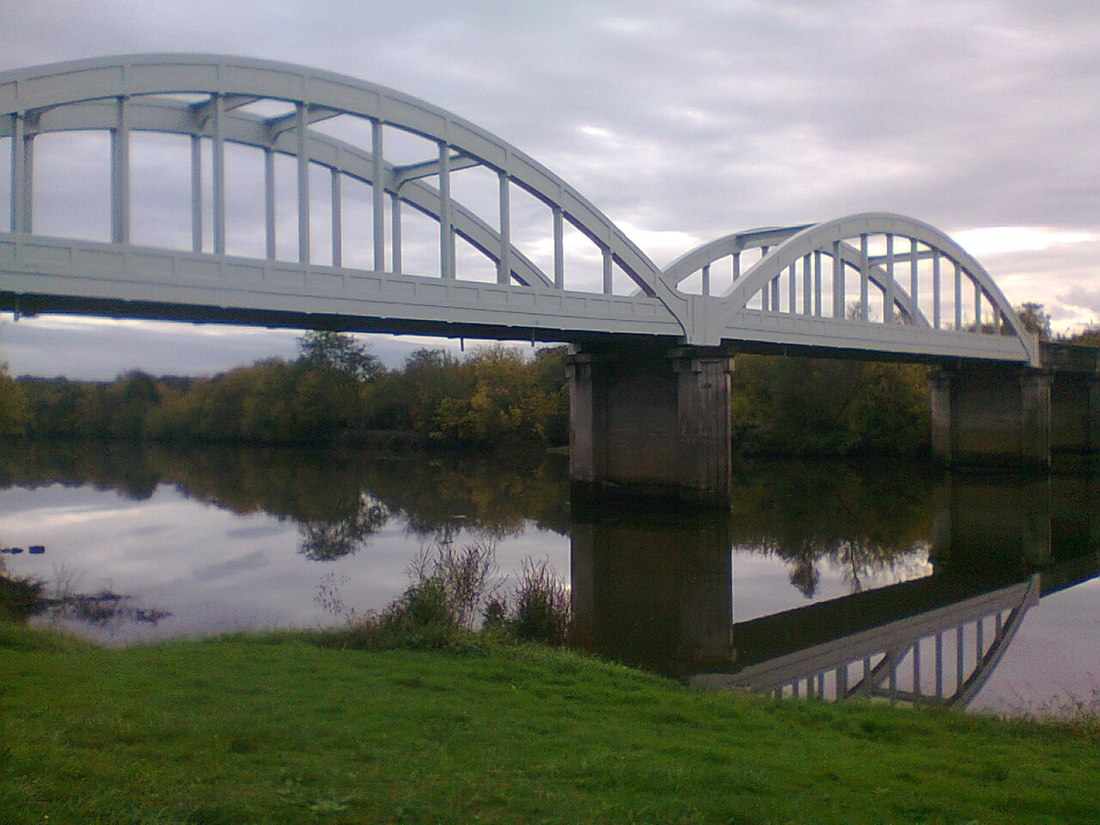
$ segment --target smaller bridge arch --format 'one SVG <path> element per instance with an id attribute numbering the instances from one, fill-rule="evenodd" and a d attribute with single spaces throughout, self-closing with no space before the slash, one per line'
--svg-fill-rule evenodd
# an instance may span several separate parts
<path id="1" fill-rule="evenodd" d="M 863 213 L 817 224 L 756 229 L 727 235 L 688 252 L 663 270 L 662 279 L 674 290 L 698 272 L 703 300 L 710 297 L 710 269 L 725 258 L 731 260 L 732 284 L 726 292 L 707 301 L 706 338 L 723 341 L 772 339 L 777 344 L 818 346 L 932 356 L 947 355 L 1038 364 L 1038 339 L 1024 328 L 1015 311 L 983 266 L 945 233 L 916 219 L 889 213 Z M 742 268 L 742 253 L 759 249 L 759 259 Z M 876 291 L 881 311 L 873 309 Z"/>

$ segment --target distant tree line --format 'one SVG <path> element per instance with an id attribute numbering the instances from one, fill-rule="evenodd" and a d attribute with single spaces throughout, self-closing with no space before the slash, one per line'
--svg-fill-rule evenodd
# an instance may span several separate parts
<path id="1" fill-rule="evenodd" d="M 402 369 L 388 371 L 369 350 L 349 336 L 330 332 L 309 332 L 300 339 L 298 358 L 265 360 L 209 378 L 154 377 L 139 371 L 127 372 L 108 383 L 0 376 L 0 433 L 38 438 L 71 438 L 281 444 L 328 444 L 369 438 L 382 431 L 412 434 L 446 446 L 480 446 L 510 442 L 562 445 L 568 439 L 568 400 L 564 380 L 564 347 L 539 350 L 530 360 L 521 351 L 495 344 L 483 347 L 461 360 L 443 350 L 421 349 L 411 355 Z"/>
<path id="2" fill-rule="evenodd" d="M 451 447 L 515 445 L 556 446 L 568 443 L 568 400 L 563 347 L 540 349 L 532 358 L 500 344 L 486 345 L 461 359 L 441 349 L 417 349 L 400 369 L 389 370 L 350 336 L 329 332 L 307 332 L 300 340 L 298 358 L 265 360 L 209 378 L 157 377 L 130 371 L 107 383 L 11 377 L 0 367 L 0 436 L 266 444 L 326 444 L 397 438 Z M 739 355 L 734 372 L 731 416 L 735 451 L 745 454 L 840 455 L 863 453 L 917 455 L 929 449 L 927 366 L 819 358 Z M 1019 315 L 1029 329 L 1049 339 L 1051 321 L 1040 304 L 1024 304 Z M 1064 341 L 1100 346 L 1100 328 L 1095 327 Z"/>

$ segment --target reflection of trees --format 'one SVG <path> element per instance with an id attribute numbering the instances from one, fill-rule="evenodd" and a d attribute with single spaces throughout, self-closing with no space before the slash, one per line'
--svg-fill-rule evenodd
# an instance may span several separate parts
<path id="1" fill-rule="evenodd" d="M 143 500 L 150 497 L 161 479 L 159 471 L 144 459 L 144 450 L 139 443 L 120 441 L 90 442 L 73 440 L 47 441 L 24 440 L 10 443 L 12 448 L 0 451 L 0 488 L 18 485 L 33 488 L 55 484 L 70 486 L 91 485 L 99 489 L 112 489 L 128 499 Z"/>
<path id="2" fill-rule="evenodd" d="M 354 514 L 333 521 L 309 520 L 300 522 L 298 528 L 302 538 L 298 551 L 313 561 L 331 561 L 354 553 L 362 547 L 368 537 L 382 527 L 390 516 L 385 507 L 364 495 L 360 499 L 360 505 Z"/>
<path id="3" fill-rule="evenodd" d="M 910 564 L 914 554 L 926 549 L 931 527 L 936 476 L 923 476 L 915 466 L 892 464 L 887 466 L 802 462 L 774 462 L 755 468 L 737 483 L 732 526 L 734 544 L 783 558 L 790 566 L 790 582 L 808 598 L 816 594 L 822 563 L 841 570 L 854 593 L 863 589 L 866 579 Z"/>
<path id="4" fill-rule="evenodd" d="M 538 452 L 528 455 L 511 453 L 506 463 L 496 456 L 419 452 L 382 458 L 361 450 L 109 443 L 72 441 L 68 442 L 27 442 L 26 448 L 0 455 L 0 486 L 41 486 L 59 482 L 69 485 L 92 484 L 134 498 L 148 498 L 160 484 L 170 484 L 187 497 L 241 514 L 263 512 L 297 522 L 302 535 L 301 552 L 310 558 L 331 559 L 352 553 L 393 514 L 404 517 L 412 531 L 430 538 L 467 529 L 495 538 L 521 532 L 527 519 L 560 533 L 568 532 L 568 482 L 564 460 Z"/>
<path id="5" fill-rule="evenodd" d="M 401 459 L 374 462 L 366 468 L 365 485 L 393 511 L 402 513 L 413 533 L 440 541 L 462 529 L 474 530 L 493 539 L 521 533 L 527 520 L 533 520 L 542 527 L 565 535 L 569 530 L 567 469 L 564 462 L 541 454 L 531 455 L 510 455 L 507 465 L 496 456 L 445 454 L 430 457 L 420 454 Z"/>

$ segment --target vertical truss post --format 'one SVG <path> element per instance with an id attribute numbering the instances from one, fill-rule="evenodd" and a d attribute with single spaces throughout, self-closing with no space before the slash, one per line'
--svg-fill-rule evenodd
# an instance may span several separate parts
<path id="1" fill-rule="evenodd" d="M 372 160 L 372 203 L 373 247 L 374 269 L 378 271 L 385 271 L 385 194 L 383 124 L 380 119 L 371 120 Z"/>
<path id="2" fill-rule="evenodd" d="M 961 330 L 962 326 L 962 272 L 960 262 L 954 261 L 954 283 L 955 299 L 954 304 L 955 326 L 955 330 Z"/>
<path id="3" fill-rule="evenodd" d="M 24 192 L 26 156 L 25 133 L 25 119 L 22 113 L 12 113 L 10 204 L 9 214 L 11 231 L 15 233 L 22 232 L 24 228 Z"/>
<path id="4" fill-rule="evenodd" d="M 911 245 L 910 252 L 910 296 L 912 309 L 911 314 L 914 321 L 919 312 L 919 256 L 918 243 L 917 239 L 913 238 L 909 240 Z"/>
<path id="5" fill-rule="evenodd" d="M 982 332 L 982 294 L 981 287 L 976 278 L 973 282 L 974 290 L 974 321 L 976 331 Z"/>
<path id="6" fill-rule="evenodd" d="M 130 129 L 127 97 L 121 96 L 116 99 L 116 123 L 111 132 L 111 228 L 112 242 L 118 244 L 130 243 Z"/>
<path id="7" fill-rule="evenodd" d="M 331 169 L 331 226 L 332 266 L 337 267 L 342 267 L 342 175 L 336 167 Z M 377 244 L 375 250 L 377 255 Z"/>
<path id="8" fill-rule="evenodd" d="M 273 261 L 276 257 L 276 219 L 274 151 L 269 146 L 264 149 L 265 221 L 266 255 L 267 259 Z"/>
<path id="9" fill-rule="evenodd" d="M 226 253 L 226 206 L 224 140 L 222 119 L 224 104 L 221 95 L 216 94 L 212 96 L 212 126 L 213 218 L 214 251 L 218 256 Z"/>
<path id="10" fill-rule="evenodd" d="M 401 200 L 396 192 L 391 195 L 391 230 L 392 234 L 391 247 L 391 261 L 392 271 L 396 274 L 400 274 L 402 270 L 401 245 Z"/>
<path id="11" fill-rule="evenodd" d="M 964 681 L 964 633 L 963 626 L 959 625 L 956 630 L 956 692 L 961 692 Z"/>
<path id="12" fill-rule="evenodd" d="M 439 181 L 440 203 L 440 270 L 442 279 L 451 279 L 455 277 L 453 257 L 451 253 L 452 249 L 451 199 L 450 186 L 450 150 L 447 142 L 440 142 L 438 146 L 439 150 Z"/>
<path id="13" fill-rule="evenodd" d="M 190 138 L 191 150 L 191 205 L 192 251 L 198 253 L 203 252 L 203 240 L 202 173 L 202 167 L 201 136 L 193 133 Z"/>
<path id="14" fill-rule="evenodd" d="M 937 698 L 942 698 L 944 694 L 943 663 L 943 633 L 937 633 L 935 637 L 935 694 Z"/>
<path id="15" fill-rule="evenodd" d="M 895 289 L 895 267 L 894 234 L 886 233 L 886 286 L 883 305 L 884 322 L 889 323 L 893 321 L 894 315 Z"/>
<path id="16" fill-rule="evenodd" d="M 499 232 L 500 246 L 498 258 L 497 279 L 498 284 L 506 285 L 510 283 L 512 266 L 511 260 L 510 219 L 510 181 L 505 171 L 499 171 L 498 176 L 499 218 Z M 562 285 L 557 285 L 560 290 Z"/>
<path id="17" fill-rule="evenodd" d="M 613 290 L 613 257 L 610 247 L 605 247 L 602 249 L 603 275 L 602 282 L 603 294 L 610 295 Z"/>
<path id="18" fill-rule="evenodd" d="M 812 255 L 807 253 L 803 258 L 802 264 L 803 284 L 803 314 L 808 315 L 812 314 L 813 299 L 812 280 L 812 269 L 811 267 Z"/>
<path id="19" fill-rule="evenodd" d="M 865 322 L 869 320 L 869 266 L 868 243 L 868 234 L 862 233 L 860 241 L 860 320 Z"/>
<path id="20" fill-rule="evenodd" d="M 942 315 L 941 304 L 942 296 L 941 273 L 941 254 L 939 248 L 934 248 L 933 253 L 933 319 L 934 328 L 940 329 L 942 324 Z"/>
<path id="21" fill-rule="evenodd" d="M 29 132 L 24 135 L 23 149 L 24 160 L 22 182 L 22 231 L 29 234 L 33 231 L 34 201 L 34 134 Z"/>
<path id="22" fill-rule="evenodd" d="M 310 191 L 309 168 L 309 150 L 307 129 L 308 121 L 308 105 L 299 101 L 296 108 L 298 214 L 299 236 L 298 244 L 299 252 L 299 262 L 308 263 L 310 259 Z"/>
<path id="23" fill-rule="evenodd" d="M 739 251 L 732 254 L 732 281 L 735 285 L 741 276 L 741 252 Z"/>
<path id="24" fill-rule="evenodd" d="M 788 268 L 788 310 L 790 314 L 795 314 L 797 310 L 797 263 L 792 263 Z"/>
<path id="25" fill-rule="evenodd" d="M 558 205 L 554 205 L 553 210 L 554 275 L 554 284 L 557 289 L 562 289 L 564 284 L 564 244 L 563 209 Z"/>
<path id="26" fill-rule="evenodd" d="M 845 269 L 841 251 L 842 241 L 833 241 L 832 250 L 833 271 L 832 275 L 833 299 L 833 318 L 838 319 L 844 319 L 846 315 L 845 299 L 846 295 L 845 280 Z"/>
<path id="27" fill-rule="evenodd" d="M 919 637 L 914 643 L 912 651 L 913 689 L 913 694 L 918 697 L 922 695 L 921 682 L 921 662 L 920 647 L 921 641 Z"/>
<path id="28" fill-rule="evenodd" d="M 702 269 L 701 280 L 701 290 L 703 296 L 710 296 L 711 286 L 710 280 L 711 274 L 711 269 L 709 264 L 705 264 Z"/>
<path id="29" fill-rule="evenodd" d="M 813 314 L 817 317 L 821 317 L 822 313 L 823 293 L 822 252 L 816 249 L 813 254 L 814 266 L 814 307 Z"/>

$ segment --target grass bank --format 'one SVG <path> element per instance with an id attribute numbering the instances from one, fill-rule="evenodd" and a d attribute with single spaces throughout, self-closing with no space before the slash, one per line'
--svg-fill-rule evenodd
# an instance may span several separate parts
<path id="1" fill-rule="evenodd" d="M 0 622 L 0 823 L 43 823 L 543 822 L 766 823 L 1094 823 L 1100 820 L 1100 737 L 1095 728 L 991 720 L 961 715 L 700 694 L 640 672 L 545 648 L 474 645 L 462 652 L 358 651 L 321 646 L 308 634 L 229 637 L 110 651 Z"/>

